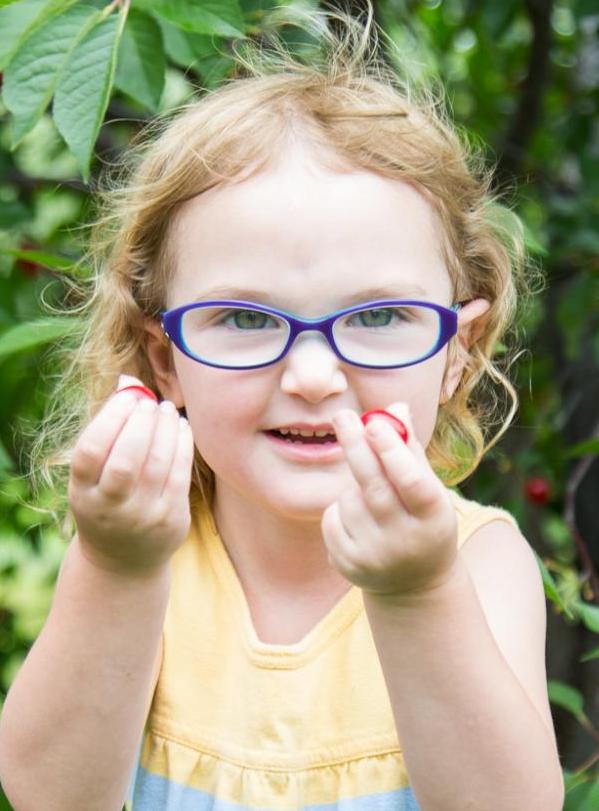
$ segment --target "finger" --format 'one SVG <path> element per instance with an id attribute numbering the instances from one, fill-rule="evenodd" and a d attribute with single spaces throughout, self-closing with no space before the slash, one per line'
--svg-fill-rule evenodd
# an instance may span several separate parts
<path id="1" fill-rule="evenodd" d="M 397 401 L 387 406 L 385 410 L 398 419 L 404 424 L 408 434 L 407 446 L 419 459 L 427 459 L 425 450 L 418 440 L 416 432 L 414 429 L 408 404 L 402 401 Z"/>
<path id="2" fill-rule="evenodd" d="M 426 517 L 438 509 L 443 499 L 443 486 L 430 467 L 423 459 L 417 457 L 397 436 L 395 431 L 385 422 L 373 420 L 366 429 L 366 436 L 380 459 L 383 465 L 389 480 L 396 490 L 402 503 L 408 512 L 417 517 Z"/>
<path id="3" fill-rule="evenodd" d="M 374 542 L 380 532 L 380 526 L 379 521 L 384 520 L 386 516 L 380 517 L 374 514 L 374 510 L 368 504 L 361 488 L 357 484 L 341 493 L 338 499 L 338 512 L 348 540 L 348 547 L 354 548 L 363 544 L 365 538 Z M 400 507 L 397 495 L 392 493 L 394 506 L 392 510 L 397 511 Z"/>
<path id="4" fill-rule="evenodd" d="M 126 424 L 115 441 L 98 482 L 98 487 L 105 496 L 120 499 L 128 497 L 138 481 L 148 453 L 150 449 L 158 414 L 158 409 L 155 403 L 147 397 L 138 402 Z"/>
<path id="5" fill-rule="evenodd" d="M 160 496 L 164 487 L 172 465 L 178 442 L 180 417 L 174 404 L 168 400 L 164 400 L 157 409 L 158 418 L 153 437 L 152 443 L 144 462 L 139 481 L 139 487 L 143 489 L 144 497 L 151 503 Z"/>
<path id="6" fill-rule="evenodd" d="M 190 489 L 195 446 L 192 432 L 189 422 L 181 417 L 178 424 L 178 433 L 177 446 L 169 473 L 160 497 L 174 503 L 183 496 L 187 499 Z"/>
<path id="7" fill-rule="evenodd" d="M 348 553 L 351 542 L 340 515 L 338 502 L 333 502 L 324 512 L 321 521 L 321 529 L 327 550 L 329 563 L 342 574 L 346 577 L 350 576 L 355 568 Z"/>
<path id="8" fill-rule="evenodd" d="M 148 397 L 158 404 L 158 398 L 154 392 L 147 387 L 143 385 L 129 385 L 119 389 L 119 392 L 124 391 L 129 391 L 133 392 L 138 400 L 144 397 Z"/>
<path id="9" fill-rule="evenodd" d="M 129 391 L 112 397 L 106 402 L 81 433 L 73 449 L 71 465 L 71 477 L 75 485 L 86 487 L 94 486 L 99 482 L 102 471 L 115 441 L 120 432 L 128 420 L 136 405 L 136 399 Z"/>
<path id="10" fill-rule="evenodd" d="M 399 504 L 397 494 L 389 481 L 384 467 L 366 439 L 365 429 L 358 415 L 351 411 L 344 409 L 333 417 L 333 421 L 338 440 L 342 446 L 350 469 L 357 483 L 361 489 L 366 505 L 375 517 L 381 517 L 398 508 Z M 370 426 L 384 421 L 375 417 L 369 424 Z M 404 443 L 388 425 L 389 430 L 394 434 L 398 443 Z"/>

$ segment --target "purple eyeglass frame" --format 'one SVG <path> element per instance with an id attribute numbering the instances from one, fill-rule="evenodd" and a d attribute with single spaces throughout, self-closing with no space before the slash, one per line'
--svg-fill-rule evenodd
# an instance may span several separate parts
<path id="1" fill-rule="evenodd" d="M 462 305 L 458 303 L 449 308 L 434 303 L 415 300 L 386 299 L 368 302 L 336 311 L 322 318 L 302 318 L 290 313 L 253 302 L 236 300 L 213 300 L 188 304 L 173 309 L 160 311 L 163 331 L 179 350 L 195 361 L 212 367 L 242 371 L 250 369 L 260 368 L 274 364 L 285 356 L 300 333 L 306 331 L 318 331 L 324 335 L 329 345 L 339 359 L 353 366 L 374 369 L 401 368 L 421 363 L 439 352 L 457 332 L 457 312 Z M 430 308 L 438 313 L 440 326 L 438 338 L 432 350 L 417 360 L 406 363 L 383 366 L 358 363 L 345 358 L 337 348 L 333 333 L 333 324 L 339 317 L 376 306 L 390 306 L 415 305 Z M 188 350 L 183 340 L 181 332 L 182 316 L 186 311 L 209 306 L 232 306 L 249 309 L 280 317 L 288 323 L 290 330 L 287 342 L 281 353 L 275 358 L 265 363 L 241 367 L 218 364 L 200 359 Z"/>

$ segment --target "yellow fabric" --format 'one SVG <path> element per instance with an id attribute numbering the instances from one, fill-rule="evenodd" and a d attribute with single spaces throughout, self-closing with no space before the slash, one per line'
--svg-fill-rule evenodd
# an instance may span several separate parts
<path id="1" fill-rule="evenodd" d="M 257 638 L 241 584 L 208 511 L 199 515 L 186 540 L 172 558 L 172 586 L 164 627 L 164 650 L 162 666 L 145 731 L 136 782 L 134 811 L 198 808 L 189 798 L 235 803 L 248 808 L 282 811 L 376 795 L 394 798 L 393 809 L 419 809 L 411 792 L 384 679 L 364 609 L 361 590 L 353 585 L 327 615 L 297 645 L 266 645 Z M 450 490 L 458 521 L 458 548 L 481 525 L 499 519 L 516 525 L 513 516 L 499 508 L 480 506 Z M 174 786 L 201 792 L 177 795 Z"/>

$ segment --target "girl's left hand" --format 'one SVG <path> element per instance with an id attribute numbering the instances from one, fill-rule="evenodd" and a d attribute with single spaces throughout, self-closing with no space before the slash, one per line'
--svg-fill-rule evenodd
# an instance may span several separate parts
<path id="1" fill-rule="evenodd" d="M 398 597 L 428 591 L 446 582 L 457 569 L 457 518 L 447 490 L 430 466 L 423 448 L 416 438 L 406 403 L 395 403 L 385 409 L 405 422 L 408 432 L 407 445 L 384 419 L 374 417 L 365 429 L 359 416 L 351 410 L 343 409 L 332 419 L 338 438 L 356 482 L 323 512 L 321 527 L 330 562 L 348 581 L 377 596 Z"/>

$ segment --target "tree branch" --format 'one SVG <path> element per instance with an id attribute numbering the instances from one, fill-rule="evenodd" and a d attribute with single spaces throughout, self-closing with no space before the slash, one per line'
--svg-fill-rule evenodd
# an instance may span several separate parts
<path id="1" fill-rule="evenodd" d="M 500 156 L 496 172 L 496 180 L 501 186 L 511 184 L 514 178 L 519 172 L 524 161 L 528 145 L 541 120 L 542 114 L 542 102 L 549 73 L 551 38 L 551 16 L 553 0 L 526 0 L 525 3 L 533 29 L 533 34 L 527 74 L 523 82 L 518 105 L 510 126 L 498 151 Z"/>

